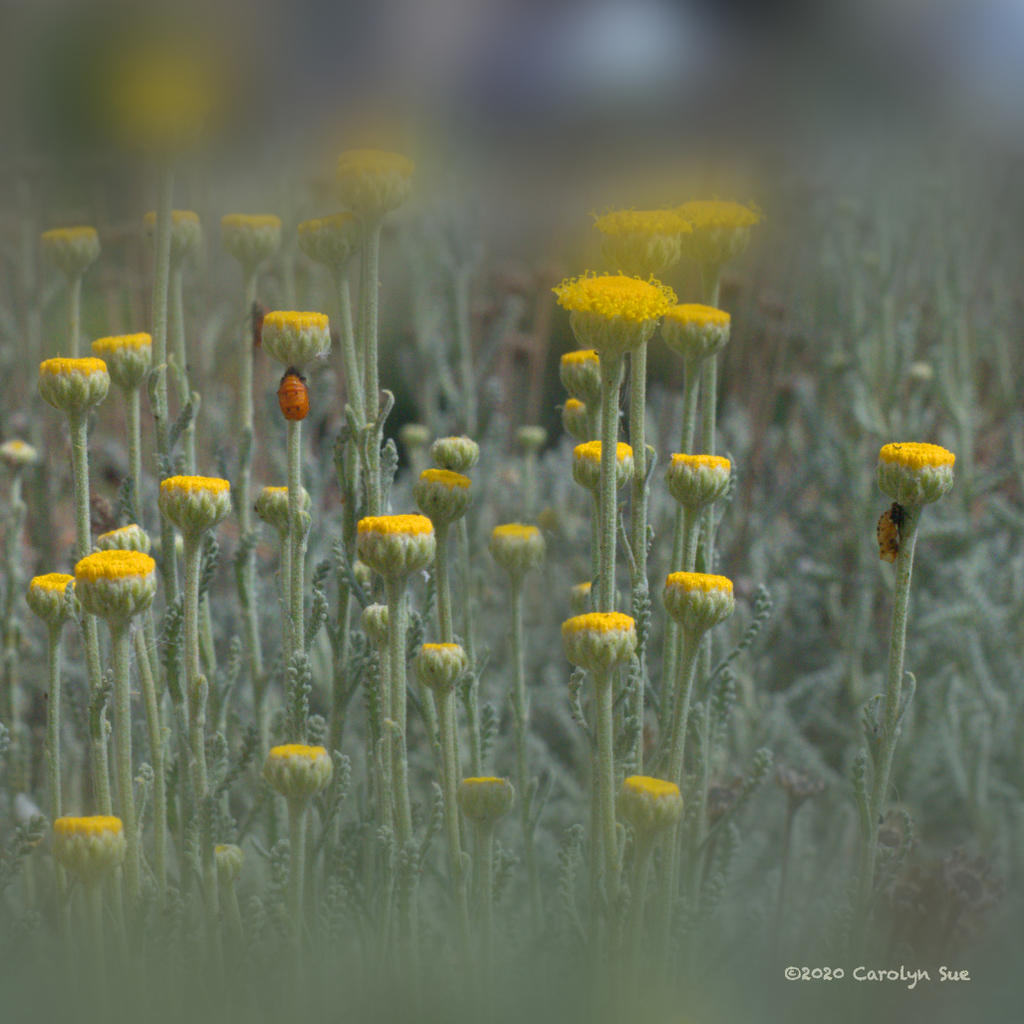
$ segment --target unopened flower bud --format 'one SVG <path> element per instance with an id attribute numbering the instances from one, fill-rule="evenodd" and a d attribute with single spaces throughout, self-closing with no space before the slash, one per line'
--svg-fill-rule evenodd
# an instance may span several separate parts
<path id="1" fill-rule="evenodd" d="M 228 516 L 231 510 L 230 483 L 224 479 L 199 476 L 174 476 L 160 482 L 159 504 L 161 511 L 184 534 L 196 535 L 215 526 Z"/>
<path id="2" fill-rule="evenodd" d="M 467 655 L 460 645 L 453 643 L 428 643 L 422 645 L 415 660 L 417 674 L 422 685 L 439 694 L 451 690 L 466 670 L 468 663 Z"/>
<path id="3" fill-rule="evenodd" d="M 466 817 L 472 821 L 485 826 L 492 826 L 511 809 L 515 795 L 513 786 L 508 779 L 495 777 L 472 777 L 463 779 L 460 783 L 456 794 L 459 805 Z"/>
<path id="4" fill-rule="evenodd" d="M 56 627 L 63 623 L 73 612 L 75 602 L 74 585 L 75 581 L 73 576 L 61 573 L 50 573 L 33 577 L 26 592 L 26 603 L 35 614 L 49 625 Z"/>
<path id="5" fill-rule="evenodd" d="M 331 216 L 304 221 L 298 225 L 298 246 L 308 258 L 324 265 L 336 273 L 342 271 L 361 244 L 362 228 L 357 217 L 353 213 L 346 211 Z"/>
<path id="6" fill-rule="evenodd" d="M 141 552 L 149 555 L 151 548 L 151 542 L 148 534 L 138 524 L 129 524 L 104 533 L 97 536 L 94 542 L 94 548 L 98 551 L 116 550 Z"/>
<path id="7" fill-rule="evenodd" d="M 262 335 L 262 345 L 268 354 L 286 367 L 300 369 L 313 360 L 324 356 L 330 351 L 331 341 L 328 317 L 322 313 L 312 312 L 276 311 L 266 314 L 263 320 Z"/>
<path id="8" fill-rule="evenodd" d="M 498 525 L 493 529 L 489 545 L 490 552 L 495 561 L 515 582 L 521 580 L 527 572 L 542 565 L 545 553 L 544 538 L 537 527 L 531 524 L 509 523 Z"/>
<path id="9" fill-rule="evenodd" d="M 728 618 L 734 611 L 733 583 L 730 579 L 719 575 L 685 572 L 674 572 L 667 577 L 663 593 L 664 605 L 670 616 L 686 631 L 692 634 L 702 633 Z"/>
<path id="10" fill-rule="evenodd" d="M 479 446 L 474 440 L 466 436 L 451 436 L 438 439 L 431 445 L 431 455 L 437 467 L 459 473 L 464 474 L 476 465 L 479 457 Z"/>
<path id="11" fill-rule="evenodd" d="M 156 591 L 156 562 L 148 555 L 137 551 L 105 550 L 88 555 L 75 564 L 75 593 L 83 609 L 87 612 L 102 618 L 113 626 L 124 623 L 151 605 Z"/>
<path id="12" fill-rule="evenodd" d="M 573 478 L 581 486 L 595 494 L 599 491 L 602 441 L 592 440 L 576 446 L 573 455 Z M 626 443 L 618 442 L 616 446 L 615 477 L 616 489 L 621 488 L 634 477 L 633 449 Z"/>
<path id="13" fill-rule="evenodd" d="M 45 359 L 39 366 L 39 391 L 43 398 L 52 406 L 68 415 L 80 415 L 102 402 L 109 390 L 110 378 L 104 360 L 92 357 L 80 358 L 58 358 Z"/>
<path id="14" fill-rule="evenodd" d="M 243 265 L 246 270 L 250 272 L 275 252 L 280 245 L 281 235 L 281 219 L 274 215 L 259 215 L 229 214 L 222 217 L 221 222 L 222 243 L 225 250 Z"/>
<path id="15" fill-rule="evenodd" d="M 661 333 L 665 342 L 673 351 L 687 359 L 699 361 L 720 351 L 729 340 L 731 319 L 728 313 L 709 306 L 698 304 L 681 304 L 667 311 L 662 322 Z"/>
<path id="16" fill-rule="evenodd" d="M 459 519 L 464 515 L 472 500 L 471 481 L 469 477 L 448 470 L 438 469 L 427 469 L 422 472 L 413 489 L 414 497 L 420 510 L 437 525 L 446 525 Z"/>
<path id="17" fill-rule="evenodd" d="M 647 776 L 633 775 L 624 780 L 617 801 L 617 810 L 620 817 L 631 825 L 640 836 L 649 837 L 675 824 L 682 815 L 683 803 L 679 788 L 675 783 Z"/>
<path id="18" fill-rule="evenodd" d="M 344 205 L 366 219 L 376 219 L 401 205 L 410 194 L 413 163 L 406 157 L 396 153 L 366 149 L 358 149 L 343 152 L 337 162 L 337 183 L 339 198 Z"/>
<path id="19" fill-rule="evenodd" d="M 147 332 L 128 335 L 112 336 L 98 339 L 92 342 L 93 354 L 105 361 L 111 380 L 124 391 L 132 391 L 141 385 L 152 364 L 152 338 Z"/>
<path id="20" fill-rule="evenodd" d="M 571 397 L 594 408 L 599 405 L 601 390 L 601 379 L 600 362 L 597 352 L 591 349 L 569 351 L 563 354 L 560 360 L 560 380 Z"/>
<path id="21" fill-rule="evenodd" d="M 905 442 L 887 444 L 880 449 L 877 472 L 878 486 L 884 493 L 902 506 L 913 506 L 933 502 L 944 496 L 953 487 L 955 454 L 941 446 L 925 443 Z"/>
<path id="22" fill-rule="evenodd" d="M 57 861 L 71 873 L 87 884 L 91 884 L 123 861 L 126 849 L 126 843 L 121 820 L 114 816 L 97 815 L 85 817 L 60 817 L 53 822 L 54 838 L 54 853 Z"/>
<path id="23" fill-rule="evenodd" d="M 96 229 L 90 226 L 70 227 L 53 229 L 42 233 L 40 239 L 42 252 L 49 261 L 71 279 L 81 276 L 84 272 L 96 259 L 100 252 L 100 245 Z"/>
<path id="24" fill-rule="evenodd" d="M 321 746 L 309 746 L 301 744 L 287 744 L 272 748 L 265 762 L 263 772 L 264 778 L 276 792 L 290 800 L 308 800 L 328 783 L 333 773 L 333 764 L 325 748 Z"/>
<path id="25" fill-rule="evenodd" d="M 436 548 L 436 541 L 433 524 L 426 516 L 412 514 L 365 517 L 357 523 L 357 548 L 360 559 L 385 578 L 403 578 L 429 565 L 433 560 Z"/>
<path id="26" fill-rule="evenodd" d="M 666 473 L 668 489 L 673 498 L 686 508 L 698 509 L 723 497 L 728 488 L 731 470 L 730 460 L 724 457 L 709 455 L 695 455 L 674 453 Z"/>
<path id="27" fill-rule="evenodd" d="M 566 655 L 569 661 L 595 675 L 602 675 L 629 659 L 636 649 L 637 639 L 634 618 L 618 612 L 591 612 L 572 617 L 562 624 L 562 637 Z"/>

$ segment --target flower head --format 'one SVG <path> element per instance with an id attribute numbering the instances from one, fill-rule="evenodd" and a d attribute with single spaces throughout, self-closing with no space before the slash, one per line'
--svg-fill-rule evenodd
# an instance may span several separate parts
<path id="1" fill-rule="evenodd" d="M 289 502 L 287 486 L 268 486 L 261 489 L 255 503 L 255 510 L 260 519 L 275 529 L 283 536 L 289 531 Z M 311 497 L 308 491 L 303 487 L 300 492 L 299 517 L 304 524 L 308 521 L 311 507 Z"/>
<path id="2" fill-rule="evenodd" d="M 640 836 L 651 836 L 676 823 L 681 816 L 683 807 L 680 789 L 675 783 L 648 776 L 635 775 L 625 778 L 617 800 L 617 813 L 633 827 Z"/>
<path id="3" fill-rule="evenodd" d="M 128 335 L 111 336 L 98 339 L 92 342 L 92 350 L 94 355 L 104 360 L 111 378 L 116 385 L 125 391 L 131 391 L 141 385 L 152 363 L 152 339 L 150 334 L 142 332 Z"/>
<path id="4" fill-rule="evenodd" d="M 560 379 L 567 392 L 573 397 L 593 407 L 599 403 L 601 390 L 601 377 L 599 356 L 595 349 L 582 349 L 564 353 L 560 359 Z"/>
<path id="5" fill-rule="evenodd" d="M 570 606 L 574 614 L 582 614 L 591 610 L 591 603 L 592 581 L 588 580 L 575 584 L 570 591 Z"/>
<path id="6" fill-rule="evenodd" d="M 539 452 L 547 442 L 547 431 L 544 427 L 537 425 L 523 425 L 516 429 L 516 443 L 527 453 L 534 453 Z"/>
<path id="7" fill-rule="evenodd" d="M 709 306 L 698 304 L 680 304 L 667 311 L 662 322 L 661 333 L 665 342 L 673 351 L 687 359 L 701 360 L 720 351 L 729 340 L 731 319 L 728 313 Z"/>
<path id="8" fill-rule="evenodd" d="M 200 476 L 173 476 L 160 482 L 159 505 L 162 512 L 184 534 L 197 535 L 215 526 L 228 516 L 231 510 L 230 483 L 225 479 Z"/>
<path id="9" fill-rule="evenodd" d="M 469 662 L 466 653 L 460 645 L 453 643 L 426 643 L 421 646 L 416 658 L 416 668 L 419 679 L 423 685 L 440 694 L 451 690 L 466 670 Z"/>
<path id="10" fill-rule="evenodd" d="M 194 210 L 172 210 L 170 224 L 170 249 L 171 263 L 177 265 L 197 253 L 202 244 L 202 231 L 199 216 Z M 143 218 L 144 233 L 150 240 L 155 242 L 156 226 L 156 211 L 148 211 Z"/>
<path id="11" fill-rule="evenodd" d="M 96 229 L 90 226 L 77 226 L 53 229 L 43 232 L 40 238 L 42 251 L 45 257 L 69 278 L 79 277 L 96 259 L 100 252 L 100 245 Z"/>
<path id="12" fill-rule="evenodd" d="M 151 605 L 156 589 L 155 560 L 148 555 L 138 551 L 124 550 L 104 550 L 88 555 L 75 564 L 75 593 L 85 611 L 103 618 L 112 624 L 125 622 Z"/>
<path id="13" fill-rule="evenodd" d="M 433 561 L 436 548 L 436 541 L 433 523 L 426 516 L 414 514 L 363 517 L 357 524 L 357 548 L 359 557 L 375 571 L 384 577 L 400 579 L 424 568 Z"/>
<path id="14" fill-rule="evenodd" d="M 727 492 L 731 471 L 730 459 L 713 455 L 674 453 L 666 473 L 666 480 L 670 494 L 684 507 L 696 509 L 720 499 Z"/>
<path id="15" fill-rule="evenodd" d="M 573 452 L 573 477 L 578 484 L 596 494 L 600 484 L 600 470 L 602 455 L 602 441 L 592 440 L 577 445 Z M 634 471 L 633 448 L 625 443 L 619 441 L 616 445 L 615 475 L 616 487 L 620 488 L 633 479 Z"/>
<path id="16" fill-rule="evenodd" d="M 389 620 L 388 609 L 385 604 L 370 604 L 364 608 L 361 617 L 363 630 L 369 640 L 379 649 L 383 650 L 388 641 Z"/>
<path id="17" fill-rule="evenodd" d="M 513 786 L 508 779 L 496 777 L 472 777 L 461 780 L 456 795 L 460 807 L 467 818 L 485 827 L 492 826 L 511 809 L 515 794 Z"/>
<path id="18" fill-rule="evenodd" d="M 58 817 L 53 824 L 55 857 L 60 864 L 87 884 L 91 884 L 105 873 L 122 862 L 127 848 L 121 820 L 114 816 L 97 815 L 84 817 Z"/>
<path id="19" fill-rule="evenodd" d="M 755 209 L 733 201 L 713 200 L 698 200 L 688 202 L 677 208 L 676 212 L 689 222 L 692 230 L 681 239 L 683 253 L 703 265 L 720 265 L 739 254 L 745 249 L 749 241 L 750 228 L 761 220 L 761 214 Z"/>
<path id="20" fill-rule="evenodd" d="M 53 407 L 69 415 L 79 415 L 102 402 L 109 390 L 110 378 L 106 365 L 102 359 L 90 357 L 80 358 L 53 358 L 43 361 L 39 368 L 39 388 L 41 396 Z"/>
<path id="21" fill-rule="evenodd" d="M 463 474 L 476 465 L 479 458 L 479 445 L 466 435 L 440 438 L 434 441 L 431 447 L 431 456 L 438 467 Z"/>
<path id="22" fill-rule="evenodd" d="M 20 439 L 13 439 L 0 444 L 0 461 L 9 469 L 15 472 L 35 463 L 39 457 L 35 447 Z"/>
<path id="23" fill-rule="evenodd" d="M 638 276 L 659 275 L 676 263 L 680 256 L 680 236 L 691 231 L 690 224 L 674 210 L 634 210 L 630 209 L 611 212 L 595 218 L 595 226 L 603 237 L 603 249 L 606 259 L 620 272 Z"/>
<path id="24" fill-rule="evenodd" d="M 328 318 L 325 314 L 315 312 L 273 311 L 264 316 L 262 331 L 262 343 L 265 350 L 274 358 L 287 367 L 300 369 L 309 362 L 330 352 L 331 340 Z"/>
<path id="25" fill-rule="evenodd" d="M 465 513 L 472 499 L 470 478 L 459 473 L 443 469 L 432 468 L 422 471 L 413 489 L 415 500 L 420 510 L 437 525 L 446 525 L 461 518 Z"/>
<path id="26" fill-rule="evenodd" d="M 273 747 L 270 751 L 265 762 L 263 772 L 264 777 L 275 791 L 289 799 L 307 800 L 326 785 L 333 773 L 333 763 L 324 747 L 299 744 L 287 744 Z"/>
<path id="27" fill-rule="evenodd" d="M 109 550 L 136 551 L 148 554 L 151 548 L 151 543 L 148 534 L 138 524 L 129 524 L 96 536 L 94 547 L 98 550 Z"/>
<path id="28" fill-rule="evenodd" d="M 274 253 L 280 247 L 282 222 L 279 216 L 267 214 L 263 215 L 229 214 L 221 218 L 221 236 L 224 249 L 237 260 L 250 272 Z"/>
<path id="29" fill-rule="evenodd" d="M 614 612 L 590 612 L 571 617 L 562 624 L 561 632 L 566 655 L 569 661 L 600 677 L 629 659 L 636 649 L 637 639 L 634 619 L 622 613 Z"/>
<path id="30" fill-rule="evenodd" d="M 700 634 L 729 617 L 734 609 L 733 585 L 730 579 L 722 576 L 692 572 L 674 572 L 667 577 L 663 592 L 663 602 L 670 616 L 691 634 Z"/>
<path id="31" fill-rule="evenodd" d="M 676 296 L 670 288 L 660 283 L 622 275 L 588 275 L 565 280 L 553 289 L 561 306 L 571 312 L 570 321 L 577 339 L 583 347 L 597 350 L 600 355 L 610 357 L 622 355 L 648 339 L 658 320 L 676 301 Z"/>
<path id="32" fill-rule="evenodd" d="M 376 219 L 401 205 L 409 195 L 413 170 L 413 162 L 401 154 L 373 149 L 354 149 L 341 153 L 337 163 L 337 184 L 339 196 L 344 205 L 364 218 Z"/>
<path id="33" fill-rule="evenodd" d="M 933 502 L 945 495 L 952 488 L 954 480 L 953 470 L 955 459 L 954 453 L 938 445 L 914 442 L 888 443 L 880 449 L 877 470 L 878 485 L 883 492 L 903 506 L 913 506 Z"/>
<path id="34" fill-rule="evenodd" d="M 240 875 L 244 862 L 244 851 L 238 846 L 234 844 L 217 844 L 214 849 L 214 860 L 219 880 L 221 884 L 231 885 L 235 883 Z"/>
<path id="35" fill-rule="evenodd" d="M 75 577 L 62 573 L 49 573 L 33 577 L 30 582 L 26 594 L 26 603 L 33 612 L 51 626 L 59 626 L 68 618 L 74 609 L 75 599 Z"/>
<path id="36" fill-rule="evenodd" d="M 576 398 L 568 398 L 562 408 L 562 420 L 563 426 L 567 433 L 580 443 L 590 440 L 590 426 L 587 406 Z"/>
<path id="37" fill-rule="evenodd" d="M 512 579 L 514 583 L 520 582 L 527 572 L 540 566 L 543 561 L 545 553 L 545 545 L 543 536 L 536 525 L 518 523 L 509 523 L 496 526 L 492 531 L 489 546 L 490 552 L 495 561 Z"/>
<path id="38" fill-rule="evenodd" d="M 330 216 L 303 221 L 298 226 L 298 237 L 299 247 L 308 258 L 324 265 L 336 272 L 341 272 L 362 242 L 362 228 L 358 219 L 353 213 L 346 211 Z"/>

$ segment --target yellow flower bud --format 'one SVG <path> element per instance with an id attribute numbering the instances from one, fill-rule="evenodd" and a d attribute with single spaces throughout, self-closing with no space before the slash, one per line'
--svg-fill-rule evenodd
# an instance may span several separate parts
<path id="1" fill-rule="evenodd" d="M 387 516 L 365 517 L 357 523 L 357 548 L 360 558 L 375 571 L 386 578 L 402 578 L 427 566 L 433 561 L 436 545 L 433 523 L 423 515 L 408 514 Z"/>
<path id="2" fill-rule="evenodd" d="M 463 779 L 460 783 L 456 795 L 459 805 L 466 817 L 472 821 L 485 826 L 492 826 L 511 809 L 515 795 L 514 789 L 509 779 L 494 777 L 472 777 Z"/>
<path id="3" fill-rule="evenodd" d="M 325 748 L 321 746 L 310 746 L 299 744 L 288 744 L 273 747 L 267 757 L 263 771 L 264 778 L 276 792 L 290 800 L 308 800 L 328 783 L 333 773 L 333 764 Z"/>
<path id="4" fill-rule="evenodd" d="M 130 391 L 140 386 L 152 364 L 152 337 L 147 333 L 104 337 L 91 342 L 94 355 L 104 360 L 111 378 L 116 385 L 125 391 Z"/>
<path id="5" fill-rule="evenodd" d="M 575 616 L 565 621 L 561 630 L 566 656 L 570 662 L 596 675 L 601 675 L 629 660 L 636 648 L 637 638 L 634 619 L 622 613 L 614 612 L 591 612 Z"/>
<path id="6" fill-rule="evenodd" d="M 695 634 L 702 633 L 728 618 L 734 611 L 733 585 L 731 580 L 722 576 L 701 573 L 675 572 L 667 577 L 663 593 L 664 604 L 670 616 L 688 632 Z"/>
<path id="7" fill-rule="evenodd" d="M 52 358 L 41 362 L 39 370 L 39 391 L 43 398 L 52 406 L 68 415 L 80 415 L 102 402 L 109 390 L 110 377 L 103 359 L 88 358 Z"/>
<path id="8" fill-rule="evenodd" d="M 903 506 L 913 506 L 934 502 L 950 491 L 954 481 L 953 467 L 955 460 L 955 454 L 941 446 L 925 443 L 905 442 L 885 444 L 879 452 L 877 473 L 878 487 L 887 495 Z"/>
<path id="9" fill-rule="evenodd" d="M 84 817 L 59 817 L 53 822 L 54 840 L 54 855 L 60 864 L 87 884 L 92 883 L 123 861 L 126 849 L 126 843 L 121 820 L 114 816 L 97 815 Z"/>

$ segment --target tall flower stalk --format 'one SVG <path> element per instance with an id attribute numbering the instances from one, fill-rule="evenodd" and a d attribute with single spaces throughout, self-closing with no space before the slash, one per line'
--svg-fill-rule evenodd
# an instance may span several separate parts
<path id="1" fill-rule="evenodd" d="M 869 745 L 870 784 L 861 773 L 855 788 L 860 813 L 861 839 L 857 887 L 858 941 L 863 940 L 872 902 L 880 823 L 888 792 L 894 756 L 904 714 L 914 692 L 902 695 L 910 585 L 917 535 L 924 506 L 943 497 L 953 487 L 955 454 L 937 445 L 915 442 L 886 444 L 880 450 L 877 471 L 878 486 L 895 503 L 884 515 L 895 532 L 896 552 L 889 545 L 881 546 L 881 557 L 890 561 L 895 554 L 896 576 L 884 701 L 874 742 Z"/>
<path id="2" fill-rule="evenodd" d="M 48 260 L 61 270 L 65 277 L 68 289 L 68 353 L 71 358 L 79 358 L 81 327 L 80 318 L 82 278 L 86 270 L 99 256 L 100 245 L 96 229 L 90 226 L 77 226 L 49 230 L 40 235 L 41 251 Z"/>

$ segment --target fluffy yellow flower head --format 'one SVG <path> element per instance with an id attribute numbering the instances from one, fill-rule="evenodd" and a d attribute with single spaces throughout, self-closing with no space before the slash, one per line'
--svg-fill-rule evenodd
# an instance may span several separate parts
<path id="1" fill-rule="evenodd" d="M 661 316 L 676 303 L 676 296 L 670 288 L 652 279 L 648 281 L 620 274 L 598 276 L 587 274 L 576 278 L 566 279 L 554 288 L 559 304 L 570 312 L 570 323 L 580 347 L 596 350 L 602 359 L 615 360 L 648 340 Z"/>
<path id="2" fill-rule="evenodd" d="M 54 853 L 58 863 L 87 883 L 93 883 L 108 870 L 119 864 L 124 858 L 126 843 L 121 820 L 115 816 L 98 815 L 85 817 L 60 817 L 53 822 L 54 840 Z"/>
<path id="3" fill-rule="evenodd" d="M 76 581 L 80 583 L 84 581 L 93 582 L 101 580 L 114 580 L 137 576 L 147 576 L 155 572 L 155 560 L 145 553 L 131 550 L 105 550 L 88 555 L 76 563 L 75 570 Z"/>
<path id="4" fill-rule="evenodd" d="M 333 764 L 325 747 L 300 744 L 286 744 L 273 747 L 268 754 L 263 770 L 264 778 L 277 792 L 291 800 L 307 800 L 326 785 L 333 773 Z"/>
<path id="5" fill-rule="evenodd" d="M 617 318 L 634 323 L 641 323 L 662 317 L 675 303 L 677 298 L 671 288 L 656 281 L 648 281 L 620 274 L 612 275 L 585 275 L 564 280 L 553 289 L 561 306 L 571 312 L 591 312 L 609 319 Z"/>
<path id="6" fill-rule="evenodd" d="M 729 339 L 731 323 L 730 314 L 712 307 L 699 304 L 682 304 L 674 307 L 667 312 L 662 322 L 661 333 L 667 345 L 685 359 L 701 360 L 720 351 Z"/>
<path id="7" fill-rule="evenodd" d="M 724 576 L 691 572 L 676 572 L 667 576 L 663 593 L 663 602 L 670 616 L 682 626 L 684 630 L 693 634 L 700 634 L 729 617 L 734 609 L 733 585 L 731 580 Z"/>
<path id="8" fill-rule="evenodd" d="M 684 507 L 699 508 L 722 497 L 728 488 L 731 471 L 731 463 L 729 459 L 720 456 L 701 454 L 673 453 L 666 474 L 666 479 L 670 493 Z"/>
<path id="9" fill-rule="evenodd" d="M 650 836 L 675 823 L 681 816 L 683 805 L 679 787 L 675 783 L 648 776 L 633 775 L 624 780 L 617 801 L 617 809 L 620 816 L 632 825 L 640 836 Z"/>
<path id="10" fill-rule="evenodd" d="M 590 440 L 574 447 L 573 477 L 578 484 L 596 494 L 600 483 L 600 469 L 602 458 L 602 442 L 598 440 Z M 621 488 L 633 478 L 634 472 L 633 450 L 631 446 L 619 441 L 616 445 L 616 460 L 614 469 L 617 488 Z"/>
<path id="11" fill-rule="evenodd" d="M 300 368 L 314 359 L 322 357 L 330 351 L 331 341 L 328 318 L 325 314 L 317 312 L 291 311 L 272 311 L 263 318 L 262 341 L 264 349 L 275 359 L 286 367 Z"/>
<path id="12" fill-rule="evenodd" d="M 226 479 L 194 476 L 176 476 L 164 479 L 160 484 L 159 503 L 161 511 L 185 534 L 197 534 L 213 527 L 227 517 L 231 510 L 230 483 Z"/>
<path id="13" fill-rule="evenodd" d="M 341 202 L 361 216 L 372 219 L 380 217 L 401 205 L 409 195 L 414 166 L 411 160 L 401 154 L 373 149 L 353 149 L 340 154 L 337 164 L 337 182 Z"/>
<path id="14" fill-rule="evenodd" d="M 466 511 L 471 500 L 471 481 L 469 477 L 447 469 L 431 468 L 422 471 L 413 489 L 414 497 L 418 506 L 424 514 L 437 524 L 446 525 L 460 518 Z"/>

